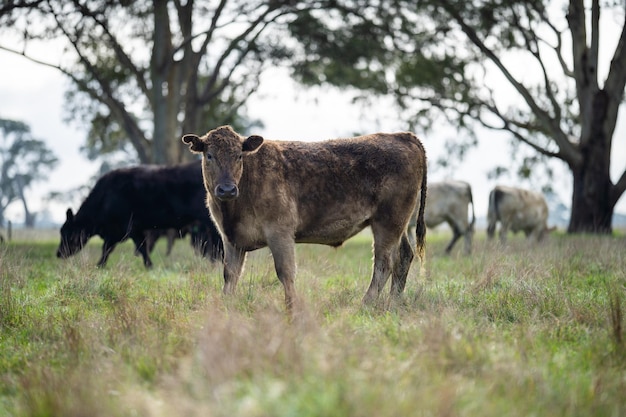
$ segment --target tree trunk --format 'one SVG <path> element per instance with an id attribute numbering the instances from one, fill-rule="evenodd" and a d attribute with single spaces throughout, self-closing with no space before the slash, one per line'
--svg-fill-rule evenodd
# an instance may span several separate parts
<path id="1" fill-rule="evenodd" d="M 591 233 L 608 234 L 612 233 L 612 220 L 614 208 L 609 202 L 609 194 L 607 184 L 608 180 L 604 176 L 600 176 L 592 169 L 575 171 L 573 176 L 574 180 L 571 215 L 567 233 Z"/>
<path id="2" fill-rule="evenodd" d="M 161 164 L 168 164 L 170 159 L 168 153 L 168 142 L 170 131 L 170 113 L 171 99 L 170 91 L 172 87 L 169 82 L 168 75 L 172 65 L 172 54 L 171 35 L 167 2 L 154 0 L 154 23 L 153 46 L 150 67 L 151 71 L 152 91 L 151 101 L 154 114 L 154 120 L 152 144 L 152 163 Z"/>
<path id="3" fill-rule="evenodd" d="M 35 215 L 31 213 L 28 207 L 27 200 L 24 193 L 24 188 L 23 184 L 22 177 L 18 176 L 17 175 L 16 180 L 18 184 L 18 189 L 19 197 L 23 205 L 25 219 L 24 222 L 24 226 L 27 228 L 34 228 L 35 220 Z"/>
<path id="4" fill-rule="evenodd" d="M 606 122 L 609 97 L 604 90 L 600 90 L 594 95 L 593 104 L 593 114 L 588 138 L 581 138 L 580 149 L 583 161 L 577 166 L 571 167 L 573 175 L 573 191 L 571 217 L 567 233 L 579 233 L 584 232 L 591 233 L 608 234 L 612 233 L 612 220 L 614 208 L 614 204 L 611 200 L 611 191 L 613 186 L 610 179 L 610 149 L 611 139 L 606 130 Z"/>

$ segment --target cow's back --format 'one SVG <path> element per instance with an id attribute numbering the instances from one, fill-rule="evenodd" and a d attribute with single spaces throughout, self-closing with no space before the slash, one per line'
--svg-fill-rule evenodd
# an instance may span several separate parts
<path id="1" fill-rule="evenodd" d="M 237 220 L 239 237 L 236 241 L 246 240 L 246 247 L 264 246 L 263 225 L 279 222 L 294 228 L 297 242 L 305 242 L 338 245 L 370 224 L 371 219 L 393 206 L 403 205 L 407 213 L 406 222 L 416 203 L 426 164 L 424 148 L 419 140 L 411 133 L 377 134 L 353 138 L 313 142 L 294 142 L 266 140 L 257 152 L 245 157 L 243 175 L 240 182 L 240 194 L 237 200 L 238 213 L 229 212 L 229 216 Z M 224 219 L 218 202 L 213 201 L 212 213 L 227 235 L 237 232 L 229 229 L 232 219 Z"/>
<path id="2" fill-rule="evenodd" d="M 542 194 L 534 191 L 512 187 L 502 186 L 496 186 L 490 194 L 489 210 L 488 215 L 489 220 L 488 231 L 488 236 L 492 237 L 495 231 L 497 221 L 501 221 L 501 240 L 505 241 L 506 231 L 509 230 L 514 232 L 523 231 L 528 236 L 534 236 L 539 240 L 542 238 L 547 228 L 548 209 L 546 201 Z"/>
<path id="3" fill-rule="evenodd" d="M 510 226 L 511 230 L 516 231 L 532 229 L 539 225 L 546 227 L 548 212 L 547 204 L 542 194 L 529 190 L 498 186 L 496 193 L 496 198 L 499 216 L 501 221 L 506 221 Z"/>
<path id="4" fill-rule="evenodd" d="M 82 222 L 91 222 L 96 234 L 126 232 L 130 225 L 141 229 L 184 226 L 194 219 L 209 217 L 204 202 L 204 189 L 202 182 L 200 161 L 189 164 L 169 167 L 155 166 L 138 166 L 111 171 L 100 178 L 77 213 L 77 219 Z"/>

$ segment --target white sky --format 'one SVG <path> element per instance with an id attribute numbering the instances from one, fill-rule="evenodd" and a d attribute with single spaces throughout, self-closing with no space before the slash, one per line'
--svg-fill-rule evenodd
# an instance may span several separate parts
<path id="1" fill-rule="evenodd" d="M 0 80 L 0 117 L 22 121 L 30 125 L 33 136 L 46 142 L 61 161 L 48 180 L 38 183 L 27 192 L 31 212 L 43 209 L 42 198 L 50 192 L 70 189 L 85 184 L 100 165 L 89 161 L 77 151 L 84 142 L 86 133 L 63 122 L 63 96 L 67 82 L 61 74 L 52 69 L 32 63 L 21 57 L 0 50 L 0 64 L 3 68 Z M 388 106 L 383 105 L 364 117 L 358 107 L 351 104 L 349 95 L 326 89 L 300 90 L 283 72 L 277 71 L 264 78 L 260 93 L 248 102 L 249 115 L 262 120 L 266 126 L 258 134 L 270 139 L 317 140 L 349 136 L 355 132 L 370 133 L 377 131 L 391 131 L 406 130 Z M 506 162 L 509 149 L 504 139 L 491 133 L 483 137 L 479 147 L 469 152 L 464 163 L 445 173 L 431 164 L 429 174 L 430 181 L 452 178 L 467 180 L 472 186 L 477 217 L 486 216 L 488 196 L 496 181 L 487 181 L 486 173 L 494 166 Z M 437 129 L 430 133 L 414 132 L 423 140 L 430 161 L 436 161 L 444 152 L 442 144 L 450 133 Z M 612 173 L 614 182 L 626 165 L 626 144 L 623 139 L 626 129 L 626 123 L 621 122 L 613 142 L 620 142 L 621 151 L 613 151 Z M 557 161 L 557 178 L 553 186 L 568 207 L 571 199 L 571 174 Z M 14 203 L 6 213 L 6 218 L 17 223 L 24 221 L 21 204 Z M 66 206 L 48 205 L 54 219 L 60 223 L 64 220 Z M 626 198 L 622 196 L 616 211 L 626 212 Z M 497 182 L 516 185 L 515 178 L 503 178 Z M 215 126 L 207 126 L 207 131 Z"/>

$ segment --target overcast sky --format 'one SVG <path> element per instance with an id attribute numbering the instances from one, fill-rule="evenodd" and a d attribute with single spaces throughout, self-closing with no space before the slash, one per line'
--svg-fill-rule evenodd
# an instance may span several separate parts
<path id="1" fill-rule="evenodd" d="M 55 70 L 32 63 L 21 57 L 0 50 L 3 74 L 0 78 L 0 117 L 22 121 L 30 125 L 33 136 L 44 141 L 60 160 L 60 164 L 45 181 L 28 190 L 29 207 L 33 212 L 44 208 L 42 198 L 50 192 L 70 189 L 85 184 L 100 165 L 89 161 L 78 151 L 85 138 L 85 132 L 64 122 L 63 103 L 67 80 Z M 350 104 L 350 95 L 327 89 L 315 89 L 303 92 L 281 70 L 264 77 L 260 91 L 248 104 L 249 115 L 262 120 L 266 126 L 257 133 L 269 139 L 302 140 L 318 140 L 349 136 L 355 132 L 370 133 L 377 131 L 407 130 L 386 104 L 364 116 L 358 107 Z M 472 184 L 477 217 L 486 216 L 489 191 L 497 182 L 487 180 L 486 173 L 494 166 L 507 160 L 508 145 L 502 138 L 491 134 L 482 138 L 480 146 L 469 153 L 464 163 L 451 170 L 443 171 L 430 164 L 429 181 L 451 178 L 464 179 Z M 442 144 L 450 133 L 436 129 L 431 133 L 415 132 L 423 141 L 430 161 L 436 161 L 444 152 Z M 626 165 L 625 123 L 620 123 L 613 142 L 619 142 L 622 151 L 615 152 L 612 165 L 613 181 Z M 568 207 L 571 199 L 571 176 L 558 161 L 554 166 L 559 174 L 553 186 Z M 13 204 L 6 214 L 7 219 L 17 222 L 24 221 L 21 204 Z M 63 222 L 66 205 L 47 205 L 57 222 Z M 626 213 L 626 199 L 623 195 L 618 205 L 618 211 Z M 498 183 L 517 185 L 515 178 L 502 178 Z M 206 130 L 215 127 L 207 125 Z"/>

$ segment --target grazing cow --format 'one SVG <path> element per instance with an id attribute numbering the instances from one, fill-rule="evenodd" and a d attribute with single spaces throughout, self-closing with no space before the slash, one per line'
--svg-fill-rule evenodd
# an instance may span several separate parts
<path id="1" fill-rule="evenodd" d="M 290 313 L 296 299 L 294 280 L 296 271 L 295 243 L 317 243 L 337 247 L 367 226 L 371 227 L 374 240 L 374 263 L 372 279 L 363 301 L 370 302 L 376 299 L 391 274 L 391 295 L 399 295 L 403 292 L 414 252 L 407 235 L 407 225 L 422 192 L 422 208 L 426 189 L 426 155 L 421 141 L 413 133 L 375 134 L 353 138 L 308 143 L 264 140 L 261 136 L 242 137 L 229 126 L 221 126 L 200 137 L 191 133 L 181 139 L 193 152 L 202 154 L 204 183 L 207 191 L 207 205 L 223 238 L 224 246 L 224 293 L 232 293 L 242 272 L 247 252 L 268 246 L 273 256 L 277 275 L 284 288 L 287 309 Z M 423 210 L 419 210 L 416 234 L 418 256 L 423 260 L 425 229 Z"/>
<path id="2" fill-rule="evenodd" d="M 162 237 L 165 237 L 167 241 L 166 252 L 166 256 L 170 255 L 176 239 L 182 239 L 188 234 L 190 234 L 190 243 L 196 253 L 209 258 L 213 261 L 220 259 L 223 252 L 222 242 L 218 232 L 211 220 L 204 223 L 198 221 L 181 229 L 157 229 L 147 230 L 144 232 L 145 236 L 144 243 L 149 254 L 153 252 L 157 240 Z M 140 251 L 136 249 L 136 255 L 140 255 Z"/>
<path id="3" fill-rule="evenodd" d="M 221 249 L 221 239 L 204 203 L 205 193 L 201 175 L 201 160 L 177 166 L 139 166 L 114 170 L 107 173 L 100 178 L 75 215 L 71 209 L 67 210 L 65 222 L 61 228 L 61 241 L 57 251 L 58 258 L 66 258 L 80 251 L 92 236 L 98 235 L 104 240 L 101 257 L 97 266 L 104 266 L 110 254 L 118 243 L 130 237 L 135 242 L 136 251 L 142 255 L 145 267 L 151 267 L 152 263 L 145 239 L 154 230 L 174 228 L 179 230 L 191 225 L 200 225 L 213 231 L 204 236 L 216 250 L 206 252 L 217 254 L 217 260 Z"/>
<path id="4" fill-rule="evenodd" d="M 501 243 L 506 243 L 507 232 L 510 230 L 514 232 L 523 231 L 527 237 L 534 237 L 538 242 L 543 238 L 547 230 L 548 207 L 543 195 L 538 192 L 517 188 L 498 185 L 490 193 L 488 211 L 488 226 L 487 233 L 489 240 L 494 237 L 497 221 L 501 223 L 499 234 Z"/>
<path id="5" fill-rule="evenodd" d="M 464 237 L 464 252 L 466 255 L 471 253 L 472 238 L 474 233 L 475 217 L 473 200 L 471 186 L 467 182 L 450 180 L 439 182 L 432 182 L 428 184 L 428 194 L 426 199 L 425 216 L 425 222 L 428 228 L 433 228 L 445 222 L 449 225 L 453 233 L 453 237 L 445 249 L 446 255 L 450 253 L 457 240 L 462 236 Z M 417 215 L 417 209 L 409 224 L 409 228 L 415 227 Z M 471 220 L 468 219 L 468 209 L 471 204 L 472 209 L 471 214 Z M 409 237 L 412 238 L 412 233 L 409 233 Z"/>
<path id="6" fill-rule="evenodd" d="M 188 232 L 184 229 L 177 229 L 171 228 L 169 229 L 153 229 L 144 231 L 144 244 L 149 254 L 151 254 L 154 249 L 159 238 L 165 237 L 167 242 L 166 251 L 166 256 L 170 255 L 173 248 L 174 242 L 177 239 L 181 239 L 185 237 Z M 139 250 L 136 250 L 136 255 L 140 255 Z"/>

